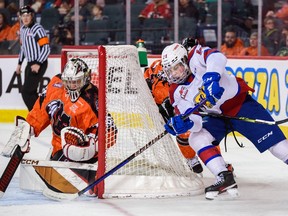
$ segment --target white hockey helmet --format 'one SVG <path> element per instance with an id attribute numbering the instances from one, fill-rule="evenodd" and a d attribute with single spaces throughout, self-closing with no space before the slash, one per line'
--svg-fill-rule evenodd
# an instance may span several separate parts
<path id="1" fill-rule="evenodd" d="M 83 60 L 79 58 L 71 58 L 66 64 L 63 72 L 61 78 L 63 82 L 64 86 L 66 90 L 69 95 L 71 102 L 75 102 L 80 96 L 82 90 L 90 83 L 91 75 L 91 71 Z"/>
<path id="2" fill-rule="evenodd" d="M 178 83 L 183 83 L 191 73 L 191 72 L 187 64 L 188 56 L 188 55 L 187 51 L 183 45 L 176 43 L 173 44 L 168 46 L 163 49 L 162 54 L 162 62 L 163 70 L 166 74 L 169 83 L 175 83 L 180 84 Z"/>

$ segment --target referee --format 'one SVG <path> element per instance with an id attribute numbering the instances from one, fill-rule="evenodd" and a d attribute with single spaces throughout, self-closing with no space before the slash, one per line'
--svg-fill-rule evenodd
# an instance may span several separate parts
<path id="1" fill-rule="evenodd" d="M 21 47 L 19 55 L 18 64 L 16 70 L 16 74 L 21 74 L 21 65 L 26 57 L 27 63 L 25 70 L 24 83 L 22 89 L 22 97 L 29 111 L 32 109 L 34 104 L 38 97 L 38 91 L 37 93 L 38 86 L 47 68 L 48 62 L 47 60 L 50 52 L 49 40 L 45 31 L 43 27 L 39 24 L 34 22 L 34 10 L 29 6 L 23 6 L 20 10 L 20 18 L 23 25 L 20 29 L 20 41 Z"/>

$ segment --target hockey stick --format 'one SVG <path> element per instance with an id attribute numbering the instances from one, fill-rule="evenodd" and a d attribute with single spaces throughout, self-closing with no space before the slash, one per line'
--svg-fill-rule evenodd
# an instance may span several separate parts
<path id="1" fill-rule="evenodd" d="M 0 198 L 2 198 L 9 184 L 17 169 L 25 153 L 26 152 L 22 152 L 20 147 L 18 144 L 6 167 L 1 177 L 0 182 Z"/>
<path id="2" fill-rule="evenodd" d="M 202 116 L 209 116 L 217 118 L 227 119 L 238 120 L 253 123 L 265 124 L 270 125 L 279 125 L 288 122 L 288 118 L 282 120 L 276 121 L 269 121 L 258 119 L 253 119 L 246 117 L 228 116 L 222 114 L 210 113 L 204 112 L 200 112 L 198 113 Z"/>
<path id="3" fill-rule="evenodd" d="M 53 191 L 48 188 L 45 188 L 43 192 L 44 193 L 42 194 L 51 199 L 59 201 L 64 200 L 71 200 L 75 199 L 83 194 L 87 191 L 94 187 L 94 186 L 98 184 L 119 169 L 125 165 L 133 159 L 142 153 L 166 135 L 168 132 L 165 130 L 160 134 L 146 144 L 137 151 L 121 162 L 113 168 L 105 173 L 104 175 L 100 177 L 92 183 L 80 191 L 76 193 L 70 194 L 65 193 L 61 193 Z M 190 115 L 201 107 L 206 101 L 206 99 L 197 104 L 194 108 L 189 109 L 185 114 L 183 118 L 183 119 L 187 119 Z"/>
<path id="4" fill-rule="evenodd" d="M 7 143 L 4 147 L 1 154 L 7 157 L 11 157 L 1 177 L 0 182 L 0 198 L 3 196 L 7 188 L 21 161 L 25 153 L 29 151 L 30 128 L 30 126 L 25 120 L 23 117 L 17 116 L 16 119 L 16 126 Z M 23 146 L 25 150 L 21 149 Z M 26 150 L 24 146 L 28 146 L 26 148 Z"/>

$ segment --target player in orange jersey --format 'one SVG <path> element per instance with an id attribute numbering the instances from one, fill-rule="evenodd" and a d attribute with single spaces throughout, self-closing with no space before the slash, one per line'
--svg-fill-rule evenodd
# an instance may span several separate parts
<path id="1" fill-rule="evenodd" d="M 53 160 L 65 160 L 81 162 L 96 162 L 98 145 L 97 147 L 98 109 L 98 88 L 90 83 L 91 71 L 83 60 L 78 58 L 69 60 L 65 67 L 64 72 L 53 77 L 49 84 L 37 100 L 33 108 L 28 114 L 26 120 L 31 126 L 33 133 L 36 137 L 50 124 L 53 132 L 52 139 L 52 144 L 53 148 L 51 158 Z M 108 136 L 112 141 L 109 146 L 115 145 L 117 130 L 112 118 L 108 113 L 107 118 Z M 68 135 L 70 132 L 76 136 L 84 137 L 75 140 Z"/>
<path id="2" fill-rule="evenodd" d="M 144 78 L 145 78 L 150 90 L 153 97 L 165 122 L 167 122 L 174 114 L 174 109 L 171 104 L 169 98 L 169 85 L 165 76 L 162 70 L 161 60 L 155 60 L 150 66 L 150 67 L 145 70 L 144 74 Z M 188 139 L 190 132 L 186 132 L 186 133 L 176 136 L 176 140 L 179 148 L 182 154 L 187 160 L 187 164 L 192 171 L 196 173 L 202 173 L 203 169 L 194 150 L 189 146 Z"/>
<path id="3" fill-rule="evenodd" d="M 98 159 L 98 98 L 98 88 L 91 83 L 91 71 L 83 60 L 76 58 L 68 61 L 62 74 L 54 76 L 35 103 L 32 110 L 28 114 L 26 120 L 30 129 L 30 136 L 34 135 L 36 138 L 46 128 L 51 124 L 52 132 L 52 153 L 50 159 L 55 161 L 68 161 L 84 163 L 95 163 Z M 115 144 L 117 136 L 117 129 L 112 117 L 109 113 L 106 118 L 107 138 L 111 142 L 106 146 L 109 147 Z M 89 184 L 95 181 L 96 171 L 88 170 L 78 170 L 72 169 L 72 171 L 82 179 Z M 49 188 L 53 182 L 49 180 L 54 177 L 38 173 Z M 29 142 L 25 142 L 25 146 L 21 146 L 21 150 L 29 152 Z M 67 180 L 69 183 L 69 176 Z"/>

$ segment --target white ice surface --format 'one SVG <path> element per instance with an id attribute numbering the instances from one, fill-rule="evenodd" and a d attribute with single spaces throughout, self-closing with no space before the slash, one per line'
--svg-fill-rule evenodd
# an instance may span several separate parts
<path id="1" fill-rule="evenodd" d="M 72 201 L 59 202 L 50 200 L 41 194 L 19 190 L 19 173 L 17 171 L 11 183 L 0 201 L 0 216 L 49 216 L 53 215 L 58 216 L 62 215 L 73 216 L 150 216 L 216 216 L 277 216 L 284 216 L 288 215 L 288 167 L 282 162 L 275 158 L 268 152 L 260 154 L 249 141 L 243 138 L 239 138 L 244 144 L 245 148 L 239 148 L 231 136 L 227 141 L 228 147 L 228 153 L 224 152 L 223 142 L 221 143 L 222 151 L 225 160 L 233 164 L 235 171 L 240 194 L 239 200 L 219 200 L 209 201 L 204 199 L 204 194 L 192 197 L 184 197 L 161 199 L 107 199 L 103 200 L 82 196 Z M 38 158 L 40 159 L 45 157 L 49 146 L 49 130 L 41 134 L 35 146 L 36 139 L 32 139 L 31 152 L 25 157 Z M 14 126 L 11 124 L 0 124 L 0 151 L 9 138 Z M 203 180 L 206 186 L 210 185 L 214 182 L 214 178 L 205 167 Z M 7 159 L 0 155 L 0 174 L 2 175 Z"/>

